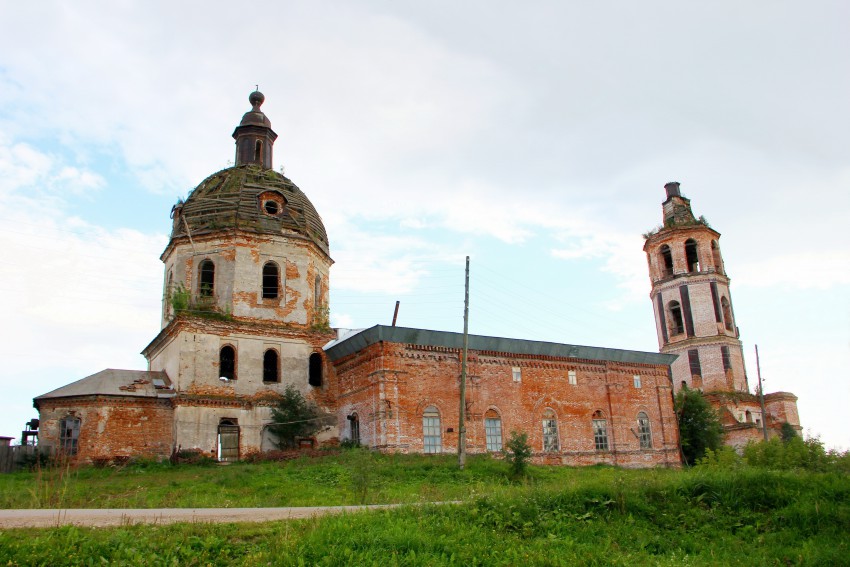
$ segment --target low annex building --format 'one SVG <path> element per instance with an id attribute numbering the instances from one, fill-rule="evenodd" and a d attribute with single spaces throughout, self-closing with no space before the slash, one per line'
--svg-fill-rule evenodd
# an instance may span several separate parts
<path id="1" fill-rule="evenodd" d="M 40 443 L 53 446 L 84 460 L 122 458 L 137 455 L 165 457 L 180 449 L 197 450 L 223 461 L 236 460 L 251 452 L 275 449 L 275 440 L 268 430 L 272 407 L 289 385 L 337 419 L 306 444 L 331 445 L 349 439 L 378 450 L 438 454 L 457 450 L 461 364 L 461 334 L 381 325 L 357 331 L 332 330 L 328 324 L 331 258 L 329 241 L 320 216 L 304 193 L 292 181 L 272 169 L 273 145 L 277 136 L 261 109 L 265 97 L 256 91 L 248 98 L 252 106 L 233 133 L 236 144 L 236 165 L 209 176 L 171 210 L 172 233 L 163 255 L 164 275 L 161 330 L 143 351 L 149 365 L 146 371 L 106 370 L 33 399 L 40 416 Z M 466 408 L 468 452 L 499 452 L 512 430 L 527 432 L 536 462 L 573 465 L 608 464 L 633 467 L 680 466 L 670 367 L 676 364 L 676 353 L 654 353 L 470 335 Z"/>

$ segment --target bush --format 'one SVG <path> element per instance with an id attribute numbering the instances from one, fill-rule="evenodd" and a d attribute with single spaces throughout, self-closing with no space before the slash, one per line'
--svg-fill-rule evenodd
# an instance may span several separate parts
<path id="1" fill-rule="evenodd" d="M 734 448 L 727 446 L 722 446 L 715 449 L 706 449 L 705 456 L 697 461 L 697 465 L 702 468 L 725 470 L 733 470 L 742 467 L 744 463 L 740 455 L 738 455 Z"/>
<path id="2" fill-rule="evenodd" d="M 705 456 L 708 449 L 715 451 L 721 446 L 723 438 L 723 429 L 715 411 L 700 391 L 683 387 L 676 395 L 674 405 L 679 424 L 679 429 L 683 455 L 686 464 L 693 465 Z"/>
<path id="3" fill-rule="evenodd" d="M 528 434 L 513 430 L 503 452 L 505 456 L 505 460 L 509 463 L 509 470 L 511 478 L 515 480 L 526 476 L 529 462 L 532 455 L 532 451 L 528 441 Z"/>

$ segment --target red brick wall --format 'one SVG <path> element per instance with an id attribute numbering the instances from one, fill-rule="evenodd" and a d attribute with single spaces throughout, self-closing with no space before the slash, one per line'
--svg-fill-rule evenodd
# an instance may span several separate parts
<path id="1" fill-rule="evenodd" d="M 470 351 L 467 396 L 467 448 L 470 453 L 485 452 L 484 413 L 493 408 L 501 415 L 503 441 L 513 429 L 526 432 L 538 462 L 576 465 L 607 463 L 628 466 L 678 465 L 677 432 L 666 366 L 635 365 L 564 358 L 512 355 L 504 353 Z M 423 452 L 422 413 L 427 406 L 434 405 L 440 411 L 443 453 L 456 451 L 458 437 L 460 353 L 453 349 L 389 343 L 378 343 L 335 363 L 338 381 L 341 437 L 346 438 L 350 431 L 346 416 L 356 413 L 360 419 L 361 439 L 365 444 L 383 449 L 410 452 Z M 543 453 L 542 418 L 548 407 L 557 415 L 560 450 L 555 453 Z M 591 422 L 594 411 L 602 411 L 608 422 L 609 452 L 595 451 Z M 637 436 L 637 414 L 642 411 L 648 415 L 651 425 L 653 446 L 652 450 L 641 450 Z M 568 384 L 568 370 L 576 370 L 577 385 Z M 521 368 L 521 382 L 514 382 L 512 367 Z M 641 375 L 641 388 L 635 388 L 632 381 L 635 374 Z"/>
<path id="2" fill-rule="evenodd" d="M 173 441 L 173 412 L 169 400 L 142 398 L 124 398 L 94 396 L 82 398 L 50 399 L 39 402 L 40 423 L 39 443 L 59 447 L 59 421 L 71 415 L 81 420 L 77 455 L 80 460 L 133 456 L 168 457 L 171 453 Z"/>

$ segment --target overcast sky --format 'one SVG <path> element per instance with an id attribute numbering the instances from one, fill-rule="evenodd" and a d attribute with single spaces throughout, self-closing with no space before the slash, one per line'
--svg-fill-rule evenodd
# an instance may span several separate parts
<path id="1" fill-rule="evenodd" d="M 321 2 L 303 2 L 84 2 L 3 2 L 0 16 L 0 292 L 5 299 L 0 346 L 0 435 L 18 436 L 26 420 L 36 416 L 31 398 L 105 368 L 146 368 L 139 351 L 159 332 L 163 269 L 159 257 L 167 241 L 170 207 L 208 175 L 233 163 L 232 131 L 249 105 L 246 97 L 258 83 L 276 133 L 275 165 L 305 191 L 324 219 L 331 243 L 331 312 L 333 325 L 353 328 L 390 323 L 395 300 L 401 300 L 399 325 L 462 331 L 463 257 L 471 255 L 471 333 L 652 351 L 658 350 L 641 234 L 660 223 L 664 183 L 679 180 L 695 211 L 718 229 L 752 386 L 756 378 L 754 344 L 758 344 L 766 390 L 796 393 L 804 430 L 834 447 L 850 448 L 850 248 L 846 234 L 850 209 L 850 4 L 844 1 L 644 2 Z"/>

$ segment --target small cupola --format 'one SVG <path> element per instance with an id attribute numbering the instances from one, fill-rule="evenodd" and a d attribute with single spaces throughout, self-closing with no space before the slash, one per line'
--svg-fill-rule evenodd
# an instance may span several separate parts
<path id="1" fill-rule="evenodd" d="M 264 95 L 258 91 L 254 91 L 248 96 L 252 109 L 244 114 L 240 124 L 234 131 L 232 135 L 236 142 L 236 155 L 235 162 L 236 166 L 254 164 L 266 169 L 273 169 L 273 145 L 278 135 L 271 128 L 271 122 L 260 109 L 265 99 Z"/>

